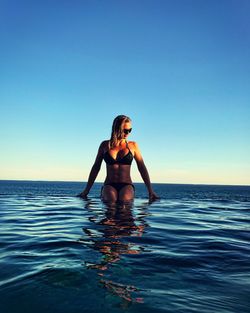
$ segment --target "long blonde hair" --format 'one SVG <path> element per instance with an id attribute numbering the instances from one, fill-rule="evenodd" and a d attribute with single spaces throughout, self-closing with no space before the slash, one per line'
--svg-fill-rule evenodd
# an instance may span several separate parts
<path id="1" fill-rule="evenodd" d="M 111 137 L 109 143 L 109 148 L 113 148 L 118 145 L 119 140 L 122 138 L 123 132 L 123 127 L 124 123 L 131 122 L 131 120 L 128 116 L 122 115 L 118 115 L 113 121 L 112 129 L 111 133 Z"/>

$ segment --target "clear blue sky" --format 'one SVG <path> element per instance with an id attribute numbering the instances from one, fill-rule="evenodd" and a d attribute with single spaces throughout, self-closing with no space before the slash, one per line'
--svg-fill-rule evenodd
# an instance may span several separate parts
<path id="1" fill-rule="evenodd" d="M 250 0 L 176 0 L 168 1 L 146 0 L 52 1 L 2 0 L 0 4 L 0 142 L 1 146 L 0 163 L 0 179 L 68 180 L 77 181 L 86 181 L 100 142 L 109 138 L 113 119 L 117 114 L 126 114 L 133 119 L 133 132 L 129 138 L 138 143 L 153 182 L 186 183 L 250 184 Z M 134 162 L 132 172 L 132 179 L 138 183 L 141 179 Z M 105 163 L 96 181 L 103 181 L 105 174 Z"/>

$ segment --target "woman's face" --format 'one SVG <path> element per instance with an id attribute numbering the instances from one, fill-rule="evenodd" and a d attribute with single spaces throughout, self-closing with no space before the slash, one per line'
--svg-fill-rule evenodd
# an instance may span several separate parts
<path id="1" fill-rule="evenodd" d="M 123 139 L 126 139 L 129 135 L 131 133 L 125 133 L 124 130 L 129 130 L 133 127 L 132 126 L 130 122 L 126 122 L 125 124 L 124 122 L 123 129 Z"/>

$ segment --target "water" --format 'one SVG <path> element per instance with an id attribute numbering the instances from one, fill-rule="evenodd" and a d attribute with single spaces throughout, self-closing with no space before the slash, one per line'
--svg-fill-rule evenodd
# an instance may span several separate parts
<path id="1" fill-rule="evenodd" d="M 74 196 L 84 188 L 82 183 L 63 182 L 0 181 L 0 309 L 0 313 L 41 312 L 52 313 L 91 312 L 243 312 L 249 312 L 250 276 L 249 247 L 250 237 L 249 233 L 250 187 L 238 186 L 216 186 L 155 184 L 154 188 L 162 199 L 149 205 L 144 184 L 136 184 L 136 197 L 133 207 L 107 208 L 99 199 L 101 184 L 95 184 L 87 201 Z"/>

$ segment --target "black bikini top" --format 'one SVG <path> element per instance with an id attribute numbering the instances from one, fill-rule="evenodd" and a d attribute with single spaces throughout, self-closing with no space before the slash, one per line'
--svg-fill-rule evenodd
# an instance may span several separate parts
<path id="1" fill-rule="evenodd" d="M 129 150 L 129 151 L 126 155 L 121 158 L 115 159 L 110 155 L 109 151 L 106 151 L 104 154 L 104 160 L 107 164 L 111 165 L 116 164 L 122 164 L 131 165 L 131 164 L 133 160 L 133 155 L 129 148 L 128 143 L 126 140 L 126 146 Z"/>

